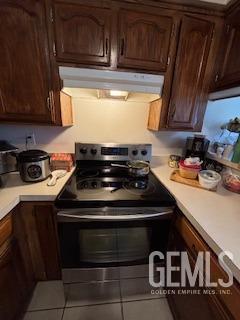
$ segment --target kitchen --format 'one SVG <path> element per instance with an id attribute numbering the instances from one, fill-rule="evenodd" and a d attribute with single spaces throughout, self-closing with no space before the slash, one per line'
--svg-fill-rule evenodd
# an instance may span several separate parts
<path id="1" fill-rule="evenodd" d="M 239 53 L 239 2 L 165 1 L 101 1 L 57 0 L 52 1 L 4 0 L 0 5 L 1 54 L 0 69 L 0 140 L 10 143 L 12 161 L 18 163 L 17 169 L 1 166 L 0 215 L 0 318 L 33 320 L 42 318 L 54 320 L 110 318 L 115 319 L 239 319 L 240 273 L 239 236 L 239 188 L 234 182 L 239 176 Z M 217 258 L 221 251 L 230 251 L 233 255 L 226 256 L 226 263 L 234 278 L 230 293 L 208 294 L 172 294 L 150 285 L 148 258 L 152 251 L 164 252 L 187 252 L 191 266 L 195 265 L 199 252 L 210 252 L 211 280 L 226 279 L 226 272 Z M 189 157 L 200 157 L 201 168 L 221 172 L 222 177 L 215 191 L 203 190 L 197 178 L 191 179 L 182 176 L 189 173 L 184 159 Z M 51 170 L 69 170 L 50 185 L 49 157 L 51 157 Z M 171 180 L 174 172 L 190 186 Z M 172 266 L 179 266 L 179 260 L 173 257 Z M 1 162 L 6 155 L 6 149 L 1 149 Z M 193 173 L 197 162 L 189 165 Z M 178 282 L 180 273 L 172 272 Z M 176 155 L 183 157 L 178 170 L 179 159 Z M 159 274 L 154 264 L 156 279 Z"/>

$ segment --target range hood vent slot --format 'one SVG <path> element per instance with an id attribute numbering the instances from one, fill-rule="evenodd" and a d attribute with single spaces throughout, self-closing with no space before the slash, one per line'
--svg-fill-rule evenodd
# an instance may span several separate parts
<path id="1" fill-rule="evenodd" d="M 152 93 L 161 95 L 163 85 L 164 81 L 164 76 L 160 75 L 148 74 L 126 72 L 103 70 L 87 69 L 83 68 L 63 67 L 59 67 L 60 76 L 63 81 L 64 87 L 75 88 L 88 88 L 97 89 L 118 90 L 132 92 Z"/>

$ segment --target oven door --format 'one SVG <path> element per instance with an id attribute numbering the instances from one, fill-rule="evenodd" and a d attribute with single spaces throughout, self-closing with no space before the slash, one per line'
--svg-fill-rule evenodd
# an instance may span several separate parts
<path id="1" fill-rule="evenodd" d="M 62 264 L 62 268 L 71 268 L 100 267 L 126 265 L 142 264 L 147 263 L 150 252 L 158 250 L 164 253 L 166 249 L 171 218 L 173 212 L 172 208 L 104 208 L 98 209 L 78 209 L 62 211 L 58 212 L 58 227 Z"/>

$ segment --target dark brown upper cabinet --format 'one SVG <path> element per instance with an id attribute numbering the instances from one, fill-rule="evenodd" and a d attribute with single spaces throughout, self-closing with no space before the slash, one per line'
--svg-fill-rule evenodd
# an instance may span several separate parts
<path id="1" fill-rule="evenodd" d="M 64 62 L 71 62 L 84 64 L 103 65 L 109 66 L 110 64 L 111 36 L 110 38 L 111 30 L 111 13 L 110 9 L 90 7 L 77 4 L 68 4 L 56 3 L 54 7 L 55 23 L 56 50 L 57 60 Z"/>
<path id="2" fill-rule="evenodd" d="M 0 122 L 12 122 L 33 123 L 66 126 L 72 125 L 71 100 L 64 93 L 60 93 L 61 86 L 58 73 L 57 66 L 54 60 L 51 38 L 51 22 L 47 23 L 47 16 L 50 16 L 49 3 L 44 1 L 18 0 L 20 1 L 8 0 L 4 0 L 0 2 L 0 67 Z"/>
<path id="3" fill-rule="evenodd" d="M 177 53 L 170 100 L 168 114 L 168 121 L 167 126 L 171 129 L 177 129 L 192 130 L 196 131 L 201 130 L 202 126 L 203 118 L 207 102 L 208 86 L 210 80 L 206 77 L 207 71 L 207 66 L 212 40 L 214 25 L 211 21 L 196 17 L 190 16 L 184 16 L 182 20 L 179 43 Z"/>
<path id="4" fill-rule="evenodd" d="M 119 16 L 118 50 L 118 67 L 146 70 L 157 72 L 163 72 L 166 70 L 168 61 L 168 55 L 172 26 L 173 22 L 171 17 L 159 15 L 150 14 L 142 12 L 136 12 L 128 10 L 121 10 Z"/>
<path id="5" fill-rule="evenodd" d="M 213 89 L 212 91 L 222 89 L 226 89 L 234 87 L 240 85 L 240 58 L 239 60 L 240 52 L 240 7 L 235 9 L 231 14 L 227 16 L 226 21 L 218 54 L 219 60 L 218 58 L 214 82 Z"/>
<path id="6" fill-rule="evenodd" d="M 28 122 L 52 123 L 52 116 L 50 100 L 50 72 L 48 60 L 48 46 L 46 34 L 44 15 L 44 7 L 41 1 L 34 1 L 27 0 L 15 1 L 1 1 L 0 6 L 0 98 L 0 120 L 12 121 L 12 120 Z"/>

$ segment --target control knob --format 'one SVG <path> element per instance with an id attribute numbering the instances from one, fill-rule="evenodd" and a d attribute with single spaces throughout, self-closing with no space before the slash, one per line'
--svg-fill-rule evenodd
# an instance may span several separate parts
<path id="1" fill-rule="evenodd" d="M 95 189 L 99 186 L 98 185 L 96 181 L 94 181 L 90 184 L 93 186 L 91 187 Z"/>
<path id="2" fill-rule="evenodd" d="M 82 147 L 81 149 L 80 147 L 80 153 L 82 154 L 86 154 L 87 152 L 87 148 L 86 147 Z"/>
<path id="3" fill-rule="evenodd" d="M 145 149 L 141 151 L 141 153 L 143 156 L 147 155 L 148 151 L 147 153 L 147 149 L 146 151 Z"/>
<path id="4" fill-rule="evenodd" d="M 91 154 L 94 155 L 98 154 L 97 153 L 97 149 L 93 148 L 91 150 Z"/>
<path id="5" fill-rule="evenodd" d="M 135 157 L 138 153 L 138 150 L 136 149 L 135 148 L 132 152 L 132 153 Z"/>

